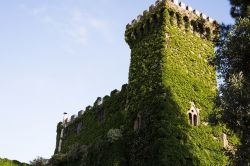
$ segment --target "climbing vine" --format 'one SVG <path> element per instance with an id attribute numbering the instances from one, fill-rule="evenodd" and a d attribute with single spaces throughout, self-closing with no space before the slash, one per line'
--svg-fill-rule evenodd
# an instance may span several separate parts
<path id="1" fill-rule="evenodd" d="M 223 125 L 218 122 L 219 111 L 214 105 L 216 94 L 217 94 L 215 68 L 212 62 L 214 57 L 214 46 L 212 41 L 216 36 L 218 30 L 215 24 L 209 25 L 202 19 L 189 18 L 174 10 L 169 8 L 165 5 L 159 5 L 155 8 L 151 7 L 149 12 L 144 12 L 143 17 L 138 21 L 133 21 L 133 25 L 128 25 L 125 34 L 125 39 L 131 49 L 131 60 L 129 72 L 129 84 L 124 86 L 120 92 L 113 91 L 110 96 L 103 97 L 103 103 L 99 105 L 100 99 L 99 97 L 92 107 L 87 107 L 85 112 L 66 128 L 63 140 L 62 153 L 54 155 L 50 162 L 56 165 L 64 164 L 71 165 L 109 165 L 121 166 L 129 165 L 133 166 L 172 165 L 226 165 L 230 164 L 230 158 L 226 155 L 220 138 L 222 133 L 227 133 L 230 146 L 236 145 L 238 142 L 236 137 Z M 192 101 L 200 110 L 200 126 L 190 126 L 187 113 L 191 105 Z M 62 127 L 59 122 L 57 132 L 60 133 Z M 59 138 L 57 135 L 57 143 Z"/>
<path id="2" fill-rule="evenodd" d="M 216 34 L 211 34 L 209 28 L 205 27 L 205 23 L 202 19 L 190 21 L 172 9 L 158 8 L 152 14 L 148 14 L 144 21 L 138 22 L 127 29 L 125 38 L 131 49 L 131 59 L 128 89 L 128 109 L 130 125 L 132 125 L 138 113 L 141 112 L 142 118 L 142 128 L 134 133 L 132 126 L 129 127 L 128 131 L 127 142 L 130 147 L 128 152 L 130 161 L 130 165 L 167 165 L 171 162 L 171 165 L 226 165 L 231 161 L 225 154 L 225 150 L 222 145 L 221 136 L 222 133 L 227 133 L 230 141 L 235 136 L 224 126 L 216 122 L 216 118 L 212 115 L 218 115 L 218 110 L 214 105 L 217 94 L 215 68 L 210 62 L 214 57 L 214 46 L 211 40 Z M 190 108 L 191 104 L 190 102 L 194 102 L 201 110 L 201 124 L 193 128 L 188 122 L 187 112 Z M 148 19 L 152 23 L 150 26 L 147 25 Z M 231 145 L 235 144 L 236 139 L 232 140 Z M 146 30 L 139 27 L 150 27 Z M 160 15 L 160 17 L 155 17 L 155 15 Z M 192 24 L 192 28 L 188 27 Z"/>
<path id="3" fill-rule="evenodd" d="M 87 165 L 99 165 L 101 161 L 103 163 L 108 163 L 105 165 L 111 165 L 114 163 L 123 161 L 123 145 L 121 142 L 122 133 L 125 122 L 126 113 L 125 108 L 126 101 L 127 95 L 127 85 L 123 85 L 121 91 L 115 90 L 111 92 L 110 96 L 105 96 L 102 103 L 100 103 L 100 98 L 98 98 L 92 107 L 88 106 L 83 114 L 68 124 L 64 131 L 64 136 L 62 140 L 62 149 L 60 154 L 56 153 L 50 161 L 52 165 L 58 165 L 62 164 L 71 165 L 77 165 L 80 163 L 84 163 Z M 60 135 L 62 127 L 62 123 L 60 122 L 57 128 L 57 146 Z M 98 117 L 100 114 L 102 112 L 103 119 L 101 122 Z M 115 151 L 117 153 L 112 153 Z"/>

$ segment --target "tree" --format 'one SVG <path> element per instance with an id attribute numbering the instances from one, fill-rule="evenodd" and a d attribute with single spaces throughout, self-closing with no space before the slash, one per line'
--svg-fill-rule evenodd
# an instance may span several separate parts
<path id="1" fill-rule="evenodd" d="M 246 17 L 250 17 L 250 1 L 248 0 L 230 0 L 231 5 L 232 5 L 231 9 L 231 13 L 232 17 L 237 18 L 242 17 L 242 18 Z"/>
<path id="2" fill-rule="evenodd" d="M 221 104 L 223 111 L 222 118 L 225 123 L 239 135 L 241 141 L 241 145 L 238 148 L 236 155 L 236 162 L 241 165 L 250 164 L 250 22 L 248 18 L 243 19 L 239 19 L 234 26 L 228 27 L 227 33 L 223 32 L 216 55 L 218 61 L 217 66 L 221 76 L 225 83 L 220 87 L 221 97 Z"/>
<path id="3" fill-rule="evenodd" d="M 30 163 L 32 166 L 46 166 L 48 162 L 48 160 L 41 157 L 39 157 L 35 158 L 32 162 L 31 160 Z"/>

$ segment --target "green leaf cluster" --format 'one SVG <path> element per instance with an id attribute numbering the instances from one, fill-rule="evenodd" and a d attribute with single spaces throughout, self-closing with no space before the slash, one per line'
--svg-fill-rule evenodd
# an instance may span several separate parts
<path id="1" fill-rule="evenodd" d="M 250 1 L 248 0 L 229 0 L 232 6 L 231 9 L 231 13 L 232 17 L 233 17 L 237 19 L 241 17 L 242 18 L 246 17 L 250 18 Z"/>
<path id="2" fill-rule="evenodd" d="M 11 160 L 4 158 L 5 159 L 0 158 L 0 165 L 3 166 L 30 166 L 28 164 L 19 162 L 20 161 L 15 160 Z"/>
<path id="3" fill-rule="evenodd" d="M 250 127 L 249 129 L 250 123 L 250 82 L 250 23 L 249 19 L 245 18 L 246 19 L 241 19 L 227 31 L 223 37 L 219 48 L 217 52 L 217 65 L 220 72 L 220 76 L 224 81 L 220 88 L 221 95 L 220 97 L 221 101 L 220 105 L 223 109 L 222 120 L 239 136 L 241 143 L 238 147 L 237 154 L 235 159 L 237 164 L 242 165 L 249 165 L 250 161 Z"/>

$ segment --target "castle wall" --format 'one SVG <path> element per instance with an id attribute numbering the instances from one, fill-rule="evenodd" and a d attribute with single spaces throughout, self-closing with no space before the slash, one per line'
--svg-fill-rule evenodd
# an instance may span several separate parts
<path id="1" fill-rule="evenodd" d="M 214 46 L 213 42 L 217 39 L 219 30 L 218 25 L 214 20 L 184 4 L 174 0 L 169 1 L 159 0 L 154 5 L 150 6 L 148 11 L 145 11 L 134 20 L 126 26 L 125 39 L 131 49 L 131 60 L 129 72 L 129 83 L 119 92 L 114 91 L 111 95 L 103 98 L 98 98 L 92 107 L 87 107 L 85 111 L 79 111 L 78 116 L 74 116 L 65 124 L 59 123 L 57 130 L 57 146 L 54 159 L 62 157 L 65 163 L 76 165 L 83 162 L 87 165 L 129 165 L 133 166 L 172 165 L 228 165 L 228 157 L 224 155 L 223 145 L 220 136 L 226 129 L 223 125 L 217 124 L 216 117 L 219 111 L 215 109 L 214 103 L 216 95 L 216 76 L 214 64 Z M 60 133 L 64 127 L 63 137 L 59 148 Z"/>
<path id="2" fill-rule="evenodd" d="M 95 153 L 95 146 L 103 146 L 107 144 L 114 144 L 108 149 L 103 149 L 102 157 L 103 163 L 108 162 L 113 162 L 114 158 L 118 158 L 120 154 L 112 154 L 112 146 L 116 147 L 120 144 L 113 143 L 109 143 L 121 137 L 122 127 L 125 123 L 125 107 L 127 95 L 127 89 L 125 84 L 120 91 L 115 90 L 111 92 L 110 96 L 106 96 L 102 99 L 98 98 L 92 107 L 88 106 L 85 111 L 79 111 L 78 116 L 73 115 L 69 121 L 65 121 L 64 123 L 60 122 L 57 128 L 57 144 L 55 154 L 62 154 L 69 153 L 73 151 L 78 149 L 80 154 L 82 149 L 88 149 L 88 153 L 94 152 L 93 154 L 88 156 L 88 159 L 90 163 L 97 159 L 94 157 L 99 155 L 98 149 Z M 60 141 L 60 135 L 62 130 L 64 130 L 61 145 L 61 151 L 59 147 Z M 104 154 L 107 155 L 109 154 L 109 160 L 104 158 Z"/>
<path id="3" fill-rule="evenodd" d="M 131 165 L 166 165 L 171 163 L 171 165 L 227 165 L 228 159 L 224 154 L 220 136 L 225 128 L 215 124 L 215 120 L 214 115 L 218 113 L 214 104 L 216 96 L 216 73 L 214 65 L 214 46 L 213 42 L 216 38 L 218 34 L 218 25 L 210 18 L 199 12 L 188 7 L 181 3 L 166 1 L 157 1 L 156 6 L 152 6 L 135 20 L 127 26 L 125 38 L 131 49 L 131 60 L 129 77 L 128 110 L 130 116 L 131 124 L 138 121 L 138 112 L 140 115 L 141 127 L 134 132 L 131 131 L 130 140 L 128 144 L 130 147 L 129 157 Z M 193 121 L 190 125 L 188 113 L 192 103 L 194 103 L 199 113 L 194 114 Z"/>
<path id="4" fill-rule="evenodd" d="M 129 165 L 146 165 L 159 165 L 160 158 L 158 137 L 160 124 L 159 121 L 161 118 L 159 113 L 162 108 L 162 105 L 164 101 L 163 95 L 162 72 L 163 68 L 162 63 L 163 53 L 165 46 L 165 36 L 162 30 L 164 27 L 163 23 L 164 19 L 161 9 L 159 8 L 159 13 L 154 15 L 147 12 L 147 17 L 145 17 L 131 27 L 128 27 L 125 36 L 126 40 L 131 49 L 131 60 L 129 72 L 128 97 L 128 105 L 127 109 L 129 117 L 128 119 L 130 126 L 128 130 L 127 146 L 129 151 L 128 154 Z M 139 128 L 133 128 L 133 124 L 139 122 L 141 123 Z M 138 122 L 138 116 L 140 119 Z"/>
<path id="5" fill-rule="evenodd" d="M 170 21 L 167 22 L 166 31 L 166 46 L 163 61 L 163 83 L 168 92 L 166 98 L 166 106 L 164 110 L 165 118 L 169 125 L 164 128 L 167 130 L 172 129 L 170 133 L 166 133 L 166 140 L 175 140 L 175 143 L 166 141 L 165 146 L 170 147 L 174 146 L 172 150 L 164 150 L 163 153 L 167 160 L 173 162 L 177 165 L 181 165 L 185 163 L 189 163 L 192 165 L 226 165 L 228 159 L 224 154 L 223 148 L 220 139 L 220 134 L 213 134 L 217 132 L 218 128 L 215 124 L 215 119 L 210 118 L 219 111 L 215 109 L 215 102 L 217 93 L 216 72 L 214 64 L 214 44 L 209 38 L 205 38 L 190 31 L 186 31 L 173 22 L 170 17 Z M 199 122 L 190 124 L 188 116 L 188 112 L 191 106 L 190 103 L 194 103 L 199 110 Z M 182 144 L 182 150 L 176 147 L 180 144 Z M 170 16 L 171 10 L 169 10 L 169 18 Z M 173 102 L 168 103 L 169 100 Z"/>

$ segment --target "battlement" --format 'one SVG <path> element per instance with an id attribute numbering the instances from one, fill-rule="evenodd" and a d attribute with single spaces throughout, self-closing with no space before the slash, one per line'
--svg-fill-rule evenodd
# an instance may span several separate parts
<path id="1" fill-rule="evenodd" d="M 124 84 L 119 91 L 116 89 L 110 92 L 110 94 L 103 97 L 98 97 L 95 101 L 92 106 L 87 106 L 84 110 L 80 110 L 77 114 L 69 115 L 68 117 L 67 113 L 64 113 L 63 121 L 58 123 L 57 130 L 57 141 L 55 153 L 59 153 L 68 151 L 75 142 L 71 140 L 74 138 L 74 140 L 78 139 L 80 135 L 85 135 L 81 137 L 82 144 L 88 144 L 96 139 L 100 136 L 106 136 L 105 134 L 111 129 L 115 128 L 119 128 L 124 122 L 124 115 L 121 113 L 126 109 L 127 89 L 127 84 Z M 95 134 L 89 134 L 93 132 Z"/>
<path id="2" fill-rule="evenodd" d="M 66 116 L 65 117 L 63 123 L 65 126 L 66 127 L 70 124 L 74 122 L 75 120 L 83 115 L 85 114 L 83 113 L 87 110 L 89 110 L 93 107 L 91 106 L 87 106 L 85 110 L 81 110 L 77 112 L 79 113 L 71 115 L 70 117 Z M 94 105 L 95 105 L 95 104 L 99 106 L 102 105 L 103 101 L 103 98 L 99 97 L 98 97 Z"/>
<path id="3" fill-rule="evenodd" d="M 78 113 L 76 114 L 74 114 L 70 116 L 65 115 L 63 119 L 63 123 L 65 127 L 66 127 L 71 124 L 75 122 L 76 120 L 82 116 L 84 116 L 84 113 L 87 111 L 92 109 L 92 106 L 88 106 L 83 110 L 78 111 Z M 105 100 L 105 97 L 101 98 L 102 97 L 98 97 L 94 103 L 93 106 L 101 106 Z M 115 90 L 111 92 L 110 96 L 113 96 L 111 95 L 116 94 L 120 92 L 117 90 Z"/>
<path id="4" fill-rule="evenodd" d="M 132 20 L 132 22 L 126 25 L 126 32 L 129 31 L 137 31 L 138 33 L 138 27 L 139 25 L 139 29 L 143 29 L 143 27 L 147 27 L 142 25 L 149 22 L 150 22 L 150 24 L 155 21 L 150 20 L 153 15 L 153 19 L 159 19 L 157 15 L 157 11 L 162 11 L 163 9 L 167 9 L 169 13 L 170 17 L 170 21 L 171 25 L 175 25 L 179 27 L 181 29 L 185 29 L 186 31 L 190 31 L 201 36 L 203 38 L 207 38 L 205 39 L 211 40 L 217 37 L 219 32 L 218 27 L 219 27 L 217 22 L 213 19 L 205 14 L 195 9 L 194 9 L 190 6 L 178 1 L 179 0 L 157 0 L 154 4 L 150 6 L 148 10 L 145 10 L 142 15 L 138 15 L 136 19 Z M 131 37 L 135 39 L 135 37 L 134 33 L 131 33 Z"/>

